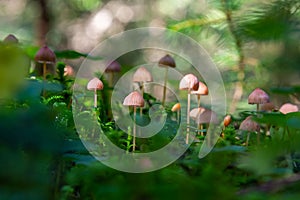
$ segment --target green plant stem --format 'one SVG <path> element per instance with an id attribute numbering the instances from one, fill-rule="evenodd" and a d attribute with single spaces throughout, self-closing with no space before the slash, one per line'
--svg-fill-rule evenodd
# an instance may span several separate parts
<path id="1" fill-rule="evenodd" d="M 168 67 L 166 67 L 166 69 L 164 81 L 163 96 L 162 103 L 163 107 L 165 105 L 166 91 L 167 82 L 168 74 Z"/>

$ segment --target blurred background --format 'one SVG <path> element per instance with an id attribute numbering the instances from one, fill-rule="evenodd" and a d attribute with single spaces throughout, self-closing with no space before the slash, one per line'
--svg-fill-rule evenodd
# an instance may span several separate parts
<path id="1" fill-rule="evenodd" d="M 260 87 L 266 90 L 273 97 L 275 105 L 279 106 L 288 101 L 299 102 L 299 97 L 294 95 L 286 95 L 276 94 L 271 91 L 271 87 L 293 86 L 299 84 L 300 69 L 299 30 L 300 17 L 299 10 L 299 2 L 295 0 L 267 0 L 263 1 L 253 0 L 232 0 L 228 1 L 206 0 L 129 0 L 125 1 L 71 0 L 64 1 L 54 0 L 20 0 L 16 1 L 0 0 L 0 21 L 0 37 L 3 38 L 10 33 L 15 34 L 23 44 L 40 46 L 45 43 L 56 50 L 70 49 L 88 53 L 99 43 L 112 35 L 129 29 L 152 26 L 157 27 L 163 27 L 182 32 L 199 42 L 208 52 L 222 73 L 226 87 L 228 102 L 228 112 L 233 113 L 239 108 L 243 109 L 249 105 L 240 103 L 242 99 L 246 99 L 249 93 L 256 87 Z M 82 60 L 69 61 L 77 70 Z M 151 58 L 151 54 L 148 56 L 150 61 L 158 61 L 160 54 Z"/>

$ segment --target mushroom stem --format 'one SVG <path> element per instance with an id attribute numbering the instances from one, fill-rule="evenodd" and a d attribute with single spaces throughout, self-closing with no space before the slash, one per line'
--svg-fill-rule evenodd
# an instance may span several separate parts
<path id="1" fill-rule="evenodd" d="M 135 145 L 136 141 L 136 138 L 135 140 L 136 136 L 136 106 L 134 106 L 134 119 L 133 134 L 133 151 L 135 151 L 135 149 L 136 143 Z"/>
<path id="2" fill-rule="evenodd" d="M 166 67 L 166 69 L 164 81 L 163 97 L 162 102 L 163 107 L 165 103 L 166 93 L 166 89 L 168 74 L 168 67 Z"/>
<path id="3" fill-rule="evenodd" d="M 43 62 L 43 79 L 46 80 L 46 69 L 47 65 L 46 67 L 46 62 Z"/>
<path id="4" fill-rule="evenodd" d="M 189 131 L 190 117 L 189 112 L 190 114 L 190 88 L 188 91 L 188 97 L 187 102 L 188 100 L 187 105 L 187 129 L 186 140 L 186 144 L 188 144 L 189 140 Z"/>
<path id="5" fill-rule="evenodd" d="M 97 90 L 95 87 L 94 92 L 94 108 L 97 108 Z"/>
<path id="6" fill-rule="evenodd" d="M 112 71 L 109 75 L 109 86 L 112 87 L 113 85 L 114 74 Z"/>
<path id="7" fill-rule="evenodd" d="M 177 122 L 180 123 L 180 110 L 177 110 Z"/>
<path id="8" fill-rule="evenodd" d="M 259 104 L 257 104 L 257 113 L 259 110 Z"/>
<path id="9" fill-rule="evenodd" d="M 144 82 L 141 82 L 141 94 L 143 98 L 144 90 Z M 140 107 L 140 116 L 144 115 L 143 114 L 143 107 Z"/>
<path id="10" fill-rule="evenodd" d="M 197 95 L 198 104 L 198 108 L 200 108 L 200 99 L 201 95 Z"/>

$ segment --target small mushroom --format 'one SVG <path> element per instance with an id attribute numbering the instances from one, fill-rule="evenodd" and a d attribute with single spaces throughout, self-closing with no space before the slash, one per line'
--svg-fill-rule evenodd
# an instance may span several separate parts
<path id="1" fill-rule="evenodd" d="M 10 34 L 6 36 L 3 41 L 4 43 L 17 44 L 19 42 L 17 38 L 12 34 Z"/>
<path id="2" fill-rule="evenodd" d="M 259 124 L 252 120 L 252 116 L 248 116 L 240 125 L 239 130 L 247 131 L 248 132 L 247 136 L 246 145 L 247 147 L 248 145 L 250 134 L 250 132 L 258 132 L 258 136 L 257 139 L 259 143 L 259 138 L 260 126 Z"/>
<path id="3" fill-rule="evenodd" d="M 259 88 L 257 88 L 249 95 L 248 100 L 248 104 L 257 104 L 257 113 L 259 110 L 259 104 L 264 104 L 270 102 L 268 94 L 266 92 Z"/>
<path id="4" fill-rule="evenodd" d="M 42 70 L 42 74 L 45 81 L 46 79 L 47 68 L 47 64 L 49 64 L 54 65 L 56 61 L 56 57 L 53 51 L 45 45 L 39 49 L 34 58 L 37 63 L 42 63 L 43 67 Z M 52 72 L 53 74 L 55 70 L 52 70 Z"/>
<path id="5" fill-rule="evenodd" d="M 144 67 L 141 67 L 137 69 L 133 76 L 133 82 L 138 82 L 136 83 L 141 84 L 141 94 L 143 97 L 144 91 L 144 83 L 147 82 L 152 82 L 153 80 L 153 78 L 150 72 Z M 142 115 L 142 106 L 140 109 L 140 115 Z"/>
<path id="6" fill-rule="evenodd" d="M 198 83 L 198 79 L 195 75 L 191 74 L 186 74 L 181 80 L 179 85 L 179 89 L 182 90 L 188 90 L 187 108 L 187 131 L 186 140 L 186 144 L 188 144 L 189 138 L 189 134 L 190 116 L 190 95 L 192 90 L 194 90 L 198 89 L 199 84 Z"/>
<path id="7" fill-rule="evenodd" d="M 223 123 L 224 127 L 230 126 L 229 125 L 231 122 L 231 115 L 226 115 L 224 118 Z"/>
<path id="8" fill-rule="evenodd" d="M 171 56 L 167 54 L 168 55 L 166 55 L 159 60 L 159 62 L 158 62 L 160 67 L 165 67 L 166 69 L 166 71 L 164 80 L 164 84 L 163 95 L 162 104 L 164 107 L 166 95 L 167 80 L 168 76 L 168 67 L 175 68 L 176 66 L 176 64 L 174 60 Z"/>
<path id="9" fill-rule="evenodd" d="M 270 112 L 276 109 L 274 104 L 272 102 L 268 102 L 268 103 L 261 104 L 260 107 L 260 111 L 269 112 Z"/>
<path id="10" fill-rule="evenodd" d="M 74 76 L 74 72 L 73 67 L 69 66 L 71 65 L 66 65 L 64 68 L 64 76 Z"/>
<path id="11" fill-rule="evenodd" d="M 144 105 L 144 100 L 140 93 L 136 91 L 132 91 L 128 96 L 126 96 L 123 102 L 123 105 L 126 106 L 133 106 L 134 110 L 134 118 L 133 135 L 133 151 L 135 151 L 136 145 L 136 140 L 135 142 L 136 136 L 136 107 L 143 107 Z"/>
<path id="12" fill-rule="evenodd" d="M 116 61 L 112 61 L 112 63 L 111 61 L 105 70 L 105 73 L 109 74 L 109 86 L 112 87 L 114 78 L 114 73 L 120 72 L 121 70 L 121 65 Z"/>
<path id="13" fill-rule="evenodd" d="M 97 108 L 97 90 L 102 90 L 104 86 L 103 85 L 102 81 L 95 77 L 95 78 L 92 79 L 88 82 L 87 87 L 88 90 L 93 90 L 94 92 L 94 108 Z"/>
<path id="14" fill-rule="evenodd" d="M 298 106 L 290 103 L 286 103 L 282 105 L 279 110 L 281 113 L 285 114 L 293 112 L 298 112 L 299 110 Z"/>
<path id="15" fill-rule="evenodd" d="M 180 111 L 181 107 L 180 103 L 176 103 L 172 108 L 171 111 L 173 112 L 177 112 L 177 121 L 179 124 L 180 118 Z"/>
<path id="16" fill-rule="evenodd" d="M 198 129 L 203 129 L 199 127 L 201 126 L 199 125 L 204 124 L 211 124 L 209 123 L 217 124 L 218 122 L 217 116 L 216 113 L 208 109 L 202 107 L 198 107 L 191 110 L 189 115 L 197 124 Z M 201 135 L 203 135 L 203 133 L 204 132 L 200 131 Z"/>
<path id="17" fill-rule="evenodd" d="M 199 108 L 200 106 L 200 99 L 201 95 L 208 95 L 208 89 L 207 87 L 203 82 L 199 81 L 199 83 L 198 90 L 192 91 L 191 90 L 191 94 L 193 94 L 197 95 L 198 105 Z"/>

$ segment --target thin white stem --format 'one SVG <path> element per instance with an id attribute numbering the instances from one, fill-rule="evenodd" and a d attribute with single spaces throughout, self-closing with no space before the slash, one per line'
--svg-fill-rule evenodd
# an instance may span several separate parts
<path id="1" fill-rule="evenodd" d="M 135 151 L 136 143 L 135 145 L 136 141 L 136 106 L 134 106 L 134 120 L 133 135 L 133 151 Z"/>
<path id="2" fill-rule="evenodd" d="M 94 92 L 94 108 L 97 108 L 97 90 L 95 87 Z"/>
<path id="3" fill-rule="evenodd" d="M 165 105 L 166 91 L 167 82 L 168 74 L 168 67 L 166 67 L 166 69 L 164 81 L 163 97 L 162 102 L 163 107 Z"/>
<path id="4" fill-rule="evenodd" d="M 186 140 L 186 144 L 190 143 L 189 142 L 189 132 L 190 118 L 190 114 L 189 116 L 190 112 L 190 88 L 188 91 L 188 97 L 187 102 L 188 100 L 187 105 L 187 129 Z"/>

